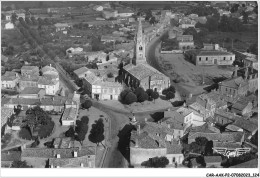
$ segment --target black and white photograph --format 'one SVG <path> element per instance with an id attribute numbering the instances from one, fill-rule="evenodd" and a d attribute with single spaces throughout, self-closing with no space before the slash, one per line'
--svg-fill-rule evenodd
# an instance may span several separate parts
<path id="1" fill-rule="evenodd" d="M 258 152 L 258 1 L 49 1 L 45 1 L 1 1 L 1 172 L 6 176 L 23 176 L 18 171 L 24 171 L 24 175 L 37 177 L 50 175 L 48 170 L 61 172 L 60 177 L 68 175 L 75 177 L 82 173 L 86 176 L 98 175 L 105 177 L 110 175 L 107 171 L 116 176 L 128 176 L 217 177 L 259 177 Z M 125 168 L 123 169 L 97 169 L 95 168 Z M 37 169 L 10 169 L 12 168 L 39 168 Z"/>

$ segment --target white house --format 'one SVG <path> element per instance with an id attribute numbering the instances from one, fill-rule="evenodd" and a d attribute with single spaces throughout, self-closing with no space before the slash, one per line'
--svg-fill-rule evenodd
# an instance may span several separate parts
<path id="1" fill-rule="evenodd" d="M 40 77 L 40 79 L 38 81 L 38 88 L 44 88 L 46 91 L 46 95 L 56 95 L 56 94 L 59 89 L 59 81 L 55 80 L 51 80 L 46 78 L 47 77 Z"/>
<path id="2" fill-rule="evenodd" d="M 11 22 L 9 22 L 5 24 L 5 29 L 14 29 L 14 24 Z"/>

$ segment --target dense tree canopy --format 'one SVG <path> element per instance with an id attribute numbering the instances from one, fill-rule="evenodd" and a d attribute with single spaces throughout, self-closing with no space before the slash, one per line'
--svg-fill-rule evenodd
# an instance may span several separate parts
<path id="1" fill-rule="evenodd" d="M 92 142 L 97 144 L 98 146 L 100 142 L 101 144 L 105 137 L 104 134 L 104 126 L 103 119 L 101 118 L 98 120 L 94 122 L 96 123 L 92 124 L 92 128 L 90 132 L 89 139 Z"/>
<path id="2" fill-rule="evenodd" d="M 149 160 L 147 161 L 142 162 L 141 165 L 142 166 L 150 168 L 164 168 L 169 164 L 169 160 L 165 157 L 164 156 L 162 157 L 157 157 L 149 158 Z"/>

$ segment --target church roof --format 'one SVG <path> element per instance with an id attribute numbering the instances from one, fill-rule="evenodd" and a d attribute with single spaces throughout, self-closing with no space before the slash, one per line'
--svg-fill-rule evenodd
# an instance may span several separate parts
<path id="1" fill-rule="evenodd" d="M 149 76 L 151 76 L 155 74 L 165 75 L 163 74 L 154 68 L 149 65 L 145 63 L 141 64 L 136 64 L 138 65 L 129 64 L 125 66 L 124 65 L 124 69 L 133 76 L 138 79 L 141 80 Z"/>

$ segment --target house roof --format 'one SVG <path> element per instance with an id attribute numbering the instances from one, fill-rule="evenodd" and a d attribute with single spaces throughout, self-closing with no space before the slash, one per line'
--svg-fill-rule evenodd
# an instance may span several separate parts
<path id="1" fill-rule="evenodd" d="M 233 121 L 240 117 L 240 116 L 235 115 L 234 113 L 228 112 L 222 109 L 218 109 L 215 111 L 215 115 L 217 115 L 221 116 L 225 118 L 227 118 L 232 121 Z"/>
<path id="2" fill-rule="evenodd" d="M 6 104 L 12 99 L 10 98 L 1 98 L 1 105 L 2 107 Z"/>
<path id="3" fill-rule="evenodd" d="M 163 75 L 165 74 L 163 74 L 149 65 L 150 64 L 139 64 L 135 65 L 131 64 L 127 64 L 129 65 L 124 66 L 124 69 L 129 73 L 138 79 L 141 80 L 149 76 L 151 76 L 155 74 Z"/>
<path id="4" fill-rule="evenodd" d="M 248 84 L 247 80 L 246 82 L 242 77 L 235 77 L 237 78 L 232 78 L 225 80 L 220 83 L 220 85 L 226 86 L 237 89 L 241 86 L 242 87 Z"/>
<path id="5" fill-rule="evenodd" d="M 184 124 L 184 123 L 174 119 L 175 118 L 169 117 L 167 118 L 165 118 L 161 119 L 161 122 L 165 122 L 168 126 L 169 123 L 170 127 L 169 129 L 184 130 L 185 125 Z"/>
<path id="6" fill-rule="evenodd" d="M 7 122 L 8 116 L 10 116 L 13 112 L 14 114 L 14 109 L 11 108 L 1 107 L 1 126 L 2 126 Z"/>
<path id="7" fill-rule="evenodd" d="M 241 144 L 238 143 L 226 142 L 213 141 L 213 147 L 218 148 L 225 148 L 232 149 L 241 148 Z"/>
<path id="8" fill-rule="evenodd" d="M 210 133 L 217 133 L 215 132 L 210 129 L 208 124 L 206 123 L 200 126 L 193 127 L 191 126 L 186 129 L 186 132 L 197 133 L 195 132 Z"/>
<path id="9" fill-rule="evenodd" d="M 68 27 L 70 26 L 66 23 L 57 23 L 53 25 L 57 28 Z"/>
<path id="10" fill-rule="evenodd" d="M 23 98 L 22 98 L 11 98 L 8 103 L 5 104 L 23 105 L 35 105 L 40 104 L 40 99 Z"/>
<path id="11" fill-rule="evenodd" d="M 84 78 L 86 80 L 91 84 L 93 85 L 96 81 L 100 81 L 100 83 L 102 79 L 99 77 L 95 75 L 96 74 L 90 71 L 88 71 L 87 70 L 86 75 Z"/>
<path id="12" fill-rule="evenodd" d="M 228 167 L 231 168 L 258 168 L 258 159 L 256 158 L 257 159 L 253 159 L 249 161 L 245 162 L 232 166 Z"/>
<path id="13" fill-rule="evenodd" d="M 194 139 L 198 137 L 205 137 L 209 140 L 215 141 L 219 141 L 234 142 L 240 142 L 243 136 L 243 133 L 239 132 L 232 132 L 216 133 L 211 133 L 195 132 L 196 133 L 190 132 L 188 137 L 189 141 L 190 139 Z"/>
<path id="14" fill-rule="evenodd" d="M 88 167 L 89 165 L 88 166 L 89 161 L 90 161 L 94 160 L 87 157 L 89 156 L 81 156 L 83 157 L 67 158 L 50 158 L 49 161 L 49 165 L 64 167 L 70 167 L 68 168 L 75 167 L 81 167 L 81 164 L 83 164 L 83 167 Z"/>
<path id="15" fill-rule="evenodd" d="M 185 107 L 181 107 L 176 110 L 176 111 L 185 117 L 186 116 L 192 113 L 193 111 L 189 108 Z"/>
<path id="16" fill-rule="evenodd" d="M 214 163 L 218 162 L 218 163 L 222 162 L 222 160 L 221 156 L 204 156 L 205 163 Z"/>
<path id="17" fill-rule="evenodd" d="M 52 97 L 54 98 L 42 98 L 40 101 L 41 105 L 43 106 L 47 106 L 51 105 L 56 106 L 64 106 L 64 105 L 66 101 L 66 97 L 56 96 Z"/>
<path id="18" fill-rule="evenodd" d="M 23 150 L 21 156 L 22 158 L 26 157 L 43 158 L 55 158 L 57 154 L 60 154 L 60 158 L 73 158 L 74 156 L 74 151 L 76 151 L 79 158 L 80 157 L 88 155 L 95 155 L 95 148 L 93 147 L 84 147 L 78 148 L 80 147 L 75 147 L 73 148 L 57 148 L 59 149 L 53 148 L 27 148 Z"/>
<path id="19" fill-rule="evenodd" d="M 234 54 L 229 52 L 216 50 L 202 50 L 196 55 L 199 56 L 221 56 L 234 55 Z"/>
<path id="20" fill-rule="evenodd" d="M 47 77 L 43 76 L 41 76 L 38 81 L 38 84 L 43 85 L 54 85 L 59 81 L 55 80 L 52 80 Z"/>
<path id="21" fill-rule="evenodd" d="M 21 95 L 26 94 L 37 94 L 42 90 L 44 90 L 42 88 L 34 87 L 25 87 L 27 88 L 23 88 L 25 89 L 21 91 L 20 94 L 23 94 Z"/>
<path id="22" fill-rule="evenodd" d="M 21 76 L 20 81 L 27 81 L 38 82 L 38 81 L 40 77 L 40 76 L 35 75 L 37 76 L 34 75 L 30 76 L 31 75 L 27 76 Z"/>
<path id="23" fill-rule="evenodd" d="M 22 66 L 21 70 L 31 70 L 38 69 L 38 70 L 40 69 L 36 66 Z"/>
<path id="24" fill-rule="evenodd" d="M 62 121 L 69 120 L 76 120 L 77 112 L 78 112 L 77 108 L 69 107 L 71 108 L 66 108 L 64 111 L 64 112 L 62 116 Z"/>
<path id="25" fill-rule="evenodd" d="M 236 118 L 235 122 L 232 123 L 232 125 L 233 125 L 248 131 L 252 133 L 256 131 L 257 129 L 258 131 L 258 125 L 257 125 L 253 122 L 249 120 L 243 119 L 245 118 Z"/>
<path id="26" fill-rule="evenodd" d="M 171 142 L 173 143 L 166 142 L 167 152 L 167 154 L 182 154 L 182 146 L 176 142 Z"/>
<path id="27" fill-rule="evenodd" d="M 165 111 L 164 113 L 164 117 L 169 117 L 181 123 L 184 123 L 184 116 L 178 112 L 176 111 Z"/>
<path id="28" fill-rule="evenodd" d="M 79 76 L 87 72 L 88 71 L 90 70 L 86 67 L 82 67 L 74 71 L 75 74 Z"/>
<path id="29" fill-rule="evenodd" d="M 43 74 L 50 71 L 53 72 L 59 73 L 58 72 L 54 67 L 48 66 L 46 66 L 41 69 L 41 70 Z"/>
<path id="30" fill-rule="evenodd" d="M 17 77 L 13 76 L 7 76 L 3 75 L 5 76 L 1 76 L 1 81 L 13 81 L 17 79 Z"/>
<path id="31" fill-rule="evenodd" d="M 2 151 L 1 154 L 1 162 L 4 161 L 20 161 L 21 159 L 21 152 L 19 151 Z"/>

